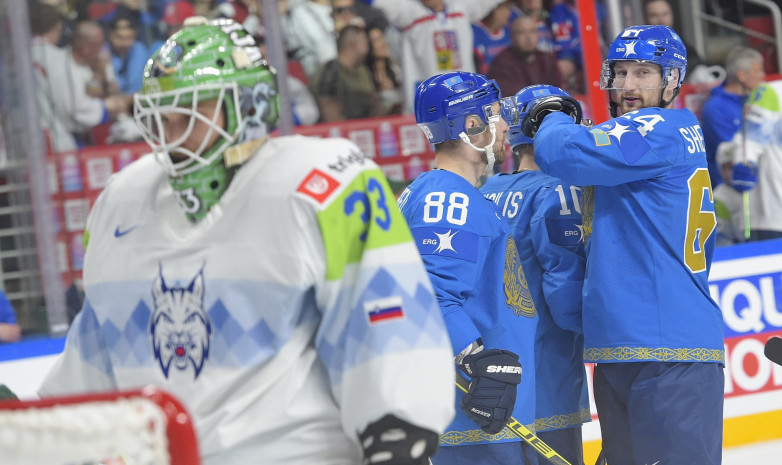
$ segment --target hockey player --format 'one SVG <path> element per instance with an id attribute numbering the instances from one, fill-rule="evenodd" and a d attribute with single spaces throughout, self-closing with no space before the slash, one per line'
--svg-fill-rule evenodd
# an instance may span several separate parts
<path id="1" fill-rule="evenodd" d="M 511 229 L 539 319 L 535 340 L 536 388 L 535 427 L 538 436 L 573 465 L 583 464 L 583 453 L 581 424 L 591 420 L 583 356 L 583 340 L 581 314 L 581 296 L 585 265 L 580 198 L 581 188 L 566 184 L 540 171 L 534 160 L 533 141 L 521 132 L 521 125 L 518 119 L 509 123 L 508 139 L 512 150 L 520 159 L 519 169 L 511 174 L 502 173 L 488 179 L 480 191 L 498 206 Z M 580 104 L 563 90 L 549 85 L 533 85 L 520 90 L 515 97 L 521 101 L 528 101 L 532 96 L 557 95 L 572 101 L 577 119 L 581 119 Z M 538 453 L 525 447 L 525 457 L 530 464 L 546 462 Z"/>
<path id="2" fill-rule="evenodd" d="M 594 186 L 592 193 L 583 195 L 583 214 L 587 261 L 583 295 L 583 320 L 586 362 L 595 362 L 594 393 L 602 431 L 604 456 L 609 464 L 720 464 L 721 456 L 724 373 L 723 321 L 718 305 L 711 299 L 707 282 L 715 241 L 715 214 L 699 120 L 688 110 L 671 109 L 686 72 L 686 51 L 678 35 L 667 26 L 634 26 L 626 28 L 611 44 L 602 69 L 601 87 L 608 90 L 612 115 L 616 117 L 592 129 L 574 123 L 569 103 L 559 95 L 532 99 L 521 127 L 534 140 L 535 158 L 542 171 L 574 185 Z"/>
<path id="3" fill-rule="evenodd" d="M 491 464 L 519 465 L 523 463 L 520 439 L 503 428 L 511 416 L 527 426 L 534 422 L 534 391 L 535 369 L 533 350 L 537 315 L 512 236 L 494 204 L 483 197 L 477 187 L 481 179 L 492 172 L 494 163 L 505 161 L 504 141 L 508 127 L 501 115 L 502 102 L 498 86 L 481 75 L 465 72 L 451 72 L 431 77 L 418 86 L 415 101 L 416 120 L 430 142 L 435 144 L 437 169 L 419 175 L 400 196 L 399 202 L 428 271 L 451 338 L 454 359 L 460 373 L 471 378 L 468 394 L 457 393 L 457 416 L 441 438 L 441 449 L 432 458 L 434 465 Z"/>
<path id="4" fill-rule="evenodd" d="M 279 109 L 274 70 L 266 62 L 251 36 L 233 21 L 198 18 L 170 38 L 146 65 L 143 90 L 135 98 L 135 118 L 154 151 L 114 175 L 92 209 L 85 235 L 89 239 L 84 268 L 86 303 L 68 333 L 65 351 L 41 387 L 41 396 L 157 385 L 180 397 L 195 420 L 204 464 L 358 464 L 363 463 L 425 464 L 454 415 L 453 368 L 448 336 L 432 288 L 404 220 L 378 167 L 346 139 L 313 139 L 299 136 L 267 138 L 277 123 Z"/>

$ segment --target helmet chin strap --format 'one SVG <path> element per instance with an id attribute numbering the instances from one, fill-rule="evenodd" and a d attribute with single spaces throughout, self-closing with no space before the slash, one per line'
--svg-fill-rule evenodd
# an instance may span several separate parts
<path id="1" fill-rule="evenodd" d="M 464 132 L 459 134 L 460 139 L 476 151 L 483 152 L 486 154 L 487 163 L 483 177 L 487 177 L 492 174 L 495 161 L 495 156 L 493 150 L 493 146 L 496 141 L 496 121 L 494 118 L 490 118 L 489 124 L 489 128 L 492 135 L 491 142 L 483 148 L 476 147 L 470 140 L 468 135 Z"/>

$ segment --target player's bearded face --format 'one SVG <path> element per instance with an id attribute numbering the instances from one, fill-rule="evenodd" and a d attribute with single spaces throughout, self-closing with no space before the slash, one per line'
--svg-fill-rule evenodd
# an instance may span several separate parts
<path id="1" fill-rule="evenodd" d="M 161 119 L 166 141 L 175 141 L 188 134 L 179 146 L 192 152 L 196 152 L 203 145 L 205 151 L 214 145 L 220 136 L 206 121 L 214 121 L 216 126 L 225 128 L 225 116 L 217 105 L 217 99 L 200 102 L 196 107 L 197 112 L 205 118 L 191 118 L 189 114 L 176 112 L 162 113 Z M 171 154 L 172 159 L 178 161 L 182 159 L 184 155 Z"/>
<path id="2" fill-rule="evenodd" d="M 622 114 L 643 108 L 659 106 L 662 88 L 662 72 L 660 66 L 648 63 L 628 62 L 616 62 L 614 66 L 614 89 L 612 97 L 619 107 Z"/>
<path id="3" fill-rule="evenodd" d="M 501 116 L 501 106 L 499 102 L 492 104 L 492 116 L 499 116 L 498 120 L 495 124 L 496 136 L 494 143 L 492 147 L 495 158 L 495 163 L 498 164 L 504 163 L 506 159 L 506 152 L 505 147 L 506 135 L 509 128 L 508 124 Z M 491 142 L 492 133 L 488 130 L 481 135 L 486 138 L 481 147 L 485 146 Z"/>

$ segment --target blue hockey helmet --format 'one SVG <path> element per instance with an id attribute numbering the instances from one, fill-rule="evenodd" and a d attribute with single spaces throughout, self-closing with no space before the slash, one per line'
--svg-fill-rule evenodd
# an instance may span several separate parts
<path id="1" fill-rule="evenodd" d="M 456 71 L 432 76 L 419 84 L 416 91 L 414 104 L 416 121 L 425 134 L 430 143 L 436 143 L 461 138 L 460 134 L 465 131 L 465 118 L 470 115 L 478 115 L 487 126 L 492 113 L 492 105 L 501 100 L 501 92 L 496 82 L 478 74 L 467 72 Z"/>
<path id="2" fill-rule="evenodd" d="M 532 139 L 523 133 L 522 128 L 522 124 L 532 104 L 540 100 L 551 97 L 563 97 L 575 101 L 574 97 L 566 91 L 558 87 L 544 84 L 538 84 L 525 87 L 518 91 L 513 98 L 518 112 L 518 118 L 516 122 L 512 123 L 508 119 L 509 128 L 507 138 L 510 144 L 512 150 L 514 150 L 519 146 L 533 143 Z M 570 114 L 576 123 L 580 123 L 582 116 L 580 105 L 574 105 L 575 114 Z"/>
<path id="3" fill-rule="evenodd" d="M 631 61 L 656 64 L 662 68 L 663 86 L 664 89 L 673 77 L 673 70 L 678 70 L 678 76 L 675 91 L 677 95 L 685 77 L 687 62 L 687 55 L 686 48 L 678 34 L 670 27 L 662 25 L 638 25 L 625 28 L 610 45 L 606 59 L 603 64 L 601 75 L 601 89 L 614 89 L 615 75 L 613 69 L 613 63 L 620 61 Z"/>

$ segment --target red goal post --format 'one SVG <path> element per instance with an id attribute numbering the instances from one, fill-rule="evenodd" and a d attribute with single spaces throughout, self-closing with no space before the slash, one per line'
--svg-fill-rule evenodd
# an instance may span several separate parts
<path id="1" fill-rule="evenodd" d="M 24 401 L 9 400 L 0 402 L 0 452 L 4 463 L 35 465 L 40 464 L 65 464 L 80 463 L 142 465 L 199 465 L 200 461 L 194 425 L 184 406 L 170 394 L 157 387 L 150 386 L 137 390 L 99 393 Z"/>

